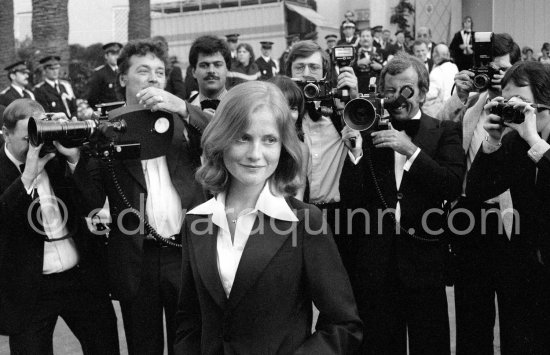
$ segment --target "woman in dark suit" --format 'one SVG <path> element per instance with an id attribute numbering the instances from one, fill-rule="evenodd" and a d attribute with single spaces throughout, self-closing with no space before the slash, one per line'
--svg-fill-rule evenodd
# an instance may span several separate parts
<path id="1" fill-rule="evenodd" d="M 330 231 L 318 208 L 289 197 L 294 194 L 302 160 L 297 136 L 288 105 L 281 91 L 271 83 L 255 81 L 242 84 L 232 89 L 221 102 L 202 139 L 204 164 L 197 173 L 197 179 L 216 196 L 187 213 L 183 229 L 183 252 L 182 285 L 176 321 L 177 325 L 176 354 L 352 354 L 362 340 L 362 327 L 351 288 Z M 312 302 L 320 311 L 315 331 L 312 335 Z"/>

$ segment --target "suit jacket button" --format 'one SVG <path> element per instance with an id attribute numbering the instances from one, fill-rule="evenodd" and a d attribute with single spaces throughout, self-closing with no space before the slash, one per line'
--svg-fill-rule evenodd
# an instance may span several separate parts
<path id="1" fill-rule="evenodd" d="M 402 200 L 403 198 L 403 193 L 399 192 L 397 194 L 397 200 Z"/>

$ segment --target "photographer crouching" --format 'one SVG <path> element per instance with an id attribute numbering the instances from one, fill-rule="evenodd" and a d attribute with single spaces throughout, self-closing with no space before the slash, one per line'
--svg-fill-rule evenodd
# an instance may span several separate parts
<path id="1" fill-rule="evenodd" d="M 361 227 L 361 213 L 353 216 L 353 249 L 356 263 L 354 275 L 350 275 L 361 318 L 365 325 L 362 354 L 407 354 L 407 342 L 410 355 L 423 354 L 441 355 L 450 353 L 449 321 L 443 269 L 445 256 L 442 229 L 445 221 L 442 207 L 444 200 L 453 200 L 459 195 L 464 171 L 464 156 L 461 145 L 461 127 L 453 122 L 441 122 L 423 113 L 421 107 L 429 87 L 429 72 L 419 59 L 399 52 L 381 72 L 379 88 L 385 98 L 383 104 L 390 116 L 379 119 L 383 111 L 378 107 L 377 113 L 364 115 L 372 117 L 373 125 L 363 131 L 362 147 L 363 156 L 359 163 L 347 162 L 341 180 L 342 201 L 359 212 L 366 210 L 368 218 Z M 360 119 L 368 110 L 357 110 L 357 115 L 345 114 L 346 119 L 351 116 Z M 373 108 L 380 104 L 380 99 L 370 99 Z M 384 123 L 389 119 L 390 125 Z"/>
<path id="2" fill-rule="evenodd" d="M 501 83 L 503 96 L 496 97 L 483 107 L 488 119 L 484 125 L 486 136 L 469 172 L 466 195 L 483 201 L 509 189 L 514 205 L 514 225 L 506 254 L 499 258 L 501 273 L 506 275 L 505 293 L 498 295 L 499 308 L 506 309 L 507 318 L 501 319 L 501 346 L 512 354 L 545 354 L 550 346 L 550 297 L 548 267 L 550 255 L 550 219 L 550 146 L 547 142 L 550 134 L 550 73 L 548 68 L 538 62 L 518 62 L 506 71 Z M 513 129 L 509 134 L 503 134 L 507 127 Z"/>
<path id="3" fill-rule="evenodd" d="M 360 133 L 344 125 L 343 121 L 335 105 L 333 91 L 347 91 L 350 99 L 358 97 L 357 79 L 352 68 L 348 66 L 340 67 L 337 82 L 337 90 L 333 90 L 325 79 L 329 68 L 329 59 L 327 54 L 317 43 L 307 40 L 294 44 L 287 60 L 286 75 L 298 81 L 296 82 L 304 88 L 306 100 L 306 112 L 304 116 L 302 126 L 304 134 L 304 142 L 308 146 L 310 154 L 307 175 L 307 185 L 304 200 L 318 206 L 324 213 L 327 221 L 333 232 L 346 270 L 351 274 L 349 269 L 353 255 L 349 245 L 349 237 L 344 229 L 346 217 L 343 213 L 347 206 L 342 205 L 339 187 L 340 177 L 347 155 L 355 163 L 362 155 L 361 147 L 357 148 L 352 144 L 352 140 L 361 141 Z"/>

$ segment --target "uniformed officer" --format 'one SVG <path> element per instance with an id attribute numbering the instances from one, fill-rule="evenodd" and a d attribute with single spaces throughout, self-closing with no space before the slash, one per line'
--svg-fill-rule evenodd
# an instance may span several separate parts
<path id="1" fill-rule="evenodd" d="M 44 81 L 41 82 L 34 87 L 34 93 L 37 101 L 42 105 L 46 112 L 62 112 L 69 118 L 76 117 L 77 111 L 76 99 L 72 88 L 69 82 L 59 79 L 60 63 L 59 65 L 60 57 L 58 56 L 47 56 L 39 60 L 39 62 L 42 66 L 44 71 Z"/>
<path id="2" fill-rule="evenodd" d="M 117 75 L 118 73 L 117 61 L 122 44 L 116 42 L 106 43 L 103 47 L 104 52 L 105 64 L 95 68 L 90 81 L 87 96 L 87 100 L 90 107 L 95 108 L 96 105 L 102 103 L 107 103 L 119 101 L 123 101 L 123 98 L 117 93 L 116 86 Z"/>
<path id="3" fill-rule="evenodd" d="M 240 34 L 235 33 L 233 34 L 229 34 L 225 35 L 227 43 L 231 53 L 231 68 L 228 69 L 234 68 L 237 64 L 237 53 L 238 39 L 240 35 Z"/>
<path id="4" fill-rule="evenodd" d="M 299 41 L 300 41 L 300 36 L 297 34 L 291 34 L 287 36 L 286 37 L 287 43 L 287 47 L 279 59 L 279 69 L 280 67 L 283 73 L 286 69 L 286 62 L 291 49 L 293 45 Z"/>
<path id="5" fill-rule="evenodd" d="M 7 106 L 16 99 L 23 98 L 29 98 L 35 100 L 34 94 L 25 87 L 29 84 L 29 76 L 30 72 L 24 61 L 18 61 L 7 66 L 3 69 L 8 72 L 8 77 L 11 83 L 10 86 L 0 92 L 0 105 Z"/>
<path id="6" fill-rule="evenodd" d="M 271 54 L 273 42 L 267 41 L 261 41 L 261 56 L 255 61 L 258 67 L 261 74 L 259 80 L 267 80 L 271 78 L 279 72 L 276 62 L 271 58 Z"/>

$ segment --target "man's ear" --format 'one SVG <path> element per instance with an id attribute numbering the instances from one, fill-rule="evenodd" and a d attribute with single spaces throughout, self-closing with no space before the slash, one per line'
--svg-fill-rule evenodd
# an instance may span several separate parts
<path id="1" fill-rule="evenodd" d="M 119 79 L 119 83 L 121 87 L 125 87 L 127 82 L 127 74 L 120 74 Z"/>
<path id="2" fill-rule="evenodd" d="M 4 138 L 5 141 L 7 142 L 9 139 L 9 133 L 8 129 L 4 126 L 2 126 L 2 134 Z"/>
<path id="3" fill-rule="evenodd" d="M 190 68 L 192 69 L 192 74 L 194 79 L 195 78 L 196 80 L 195 72 L 195 68 Z"/>

